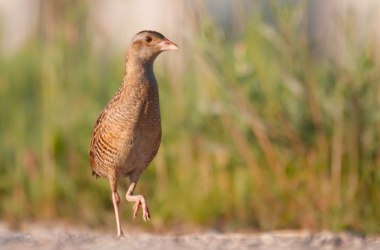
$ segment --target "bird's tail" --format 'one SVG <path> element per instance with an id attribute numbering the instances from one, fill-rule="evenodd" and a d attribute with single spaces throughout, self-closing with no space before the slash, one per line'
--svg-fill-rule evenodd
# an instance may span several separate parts
<path id="1" fill-rule="evenodd" d="M 92 176 L 95 176 L 97 178 L 101 177 L 94 171 L 92 171 Z"/>

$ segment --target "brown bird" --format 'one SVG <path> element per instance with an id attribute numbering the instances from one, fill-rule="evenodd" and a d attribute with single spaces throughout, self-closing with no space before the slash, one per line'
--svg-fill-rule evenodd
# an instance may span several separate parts
<path id="1" fill-rule="evenodd" d="M 89 158 L 93 173 L 96 177 L 107 177 L 110 183 L 117 227 L 117 235 L 122 237 L 123 233 L 120 223 L 119 214 L 120 198 L 117 191 L 118 182 L 121 177 L 129 177 L 130 184 L 126 194 L 126 201 L 135 202 L 133 216 L 135 218 L 140 207 L 142 207 L 144 221 L 150 220 L 150 213 L 145 198 L 141 195 L 132 195 L 141 174 L 157 154 L 161 140 L 161 127 L 158 86 L 153 69 L 153 62 L 162 51 L 178 49 L 177 45 L 170 41 L 161 34 L 154 31 L 141 31 L 135 35 L 127 51 L 125 71 L 123 82 L 120 88 L 106 106 L 99 116 L 94 127 L 90 145 Z"/>

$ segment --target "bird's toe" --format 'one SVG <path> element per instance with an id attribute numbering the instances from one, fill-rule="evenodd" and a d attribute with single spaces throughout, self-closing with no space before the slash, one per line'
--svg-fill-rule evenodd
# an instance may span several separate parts
<path id="1" fill-rule="evenodd" d="M 144 197 L 142 196 L 140 196 L 138 200 L 135 202 L 133 210 L 133 218 L 136 218 L 138 212 L 140 208 L 141 206 L 142 208 L 143 215 L 142 216 L 144 221 L 150 221 L 150 215 L 148 207 Z"/>

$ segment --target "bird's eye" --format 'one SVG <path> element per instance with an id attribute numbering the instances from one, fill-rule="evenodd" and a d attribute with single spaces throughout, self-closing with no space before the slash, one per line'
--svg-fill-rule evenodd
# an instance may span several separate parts
<path id="1" fill-rule="evenodd" d="M 152 37 L 148 36 L 147 36 L 145 40 L 146 40 L 146 42 L 150 43 L 152 41 Z"/>

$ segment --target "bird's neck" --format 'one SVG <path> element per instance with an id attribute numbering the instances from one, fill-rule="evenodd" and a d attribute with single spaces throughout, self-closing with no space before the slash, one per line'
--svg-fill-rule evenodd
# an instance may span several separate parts
<path id="1" fill-rule="evenodd" d="M 150 61 L 142 61 L 135 57 L 132 57 L 127 55 L 126 62 L 125 66 L 126 65 L 124 77 L 124 83 L 141 83 L 155 81 L 154 71 L 153 70 L 153 66 L 154 60 Z"/>

